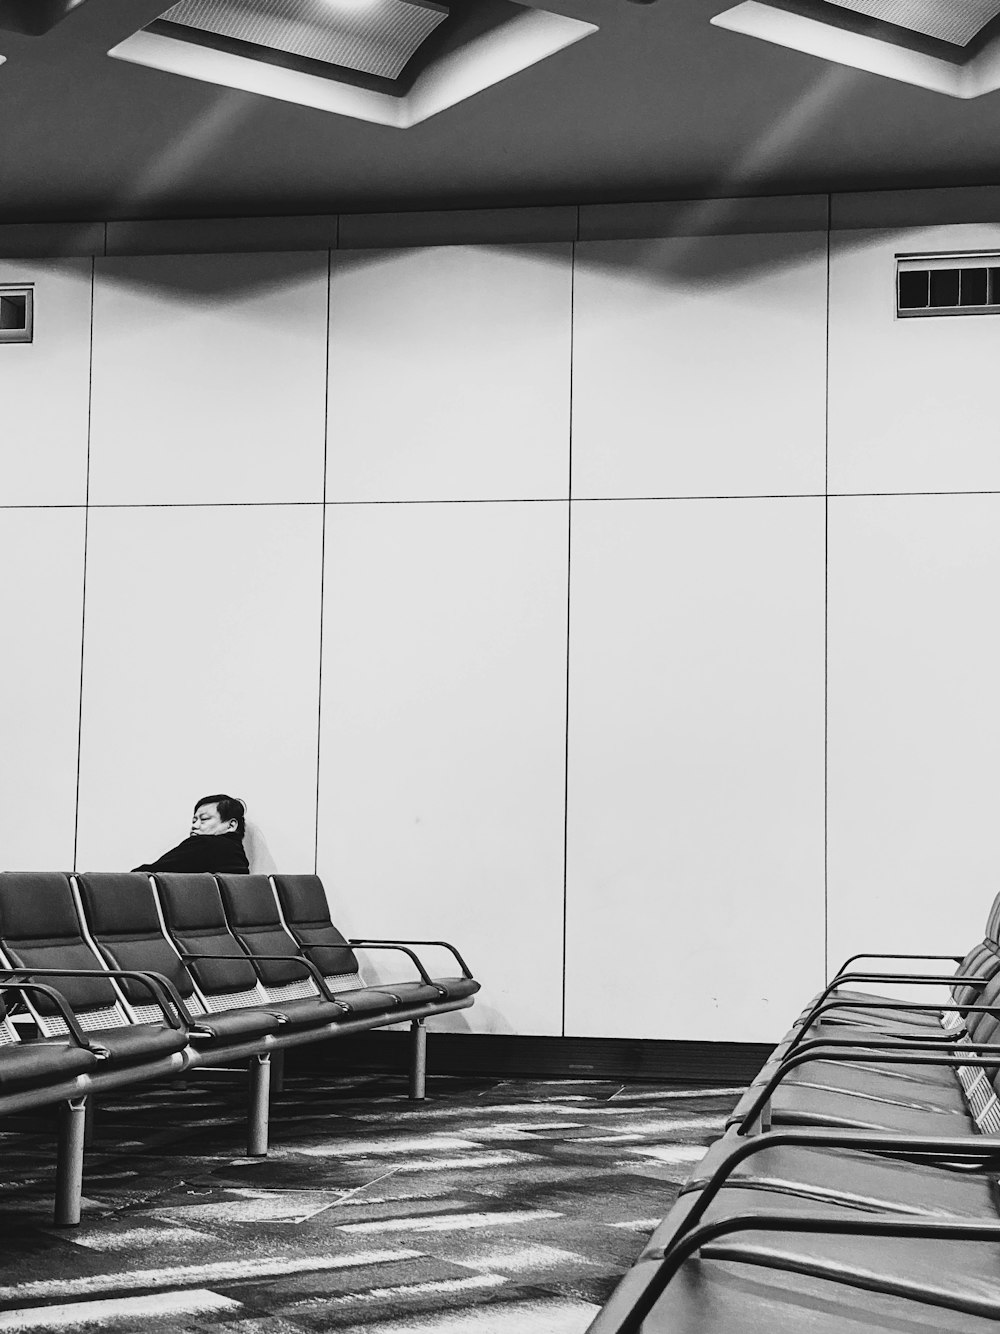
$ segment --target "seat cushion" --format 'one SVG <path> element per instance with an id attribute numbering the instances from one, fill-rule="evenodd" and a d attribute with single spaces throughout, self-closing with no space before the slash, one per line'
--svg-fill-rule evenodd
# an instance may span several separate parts
<path id="1" fill-rule="evenodd" d="M 91 1051 L 57 1039 L 30 1041 L 0 1048 L 0 1092 L 9 1093 L 25 1088 L 58 1083 L 92 1071 L 99 1065 L 98 1057 Z"/>
<path id="2" fill-rule="evenodd" d="M 269 1008 L 276 1014 L 280 1015 L 289 1023 L 299 1026 L 319 1026 L 336 1022 L 347 1017 L 344 1009 L 338 1004 L 333 1003 L 321 997 L 308 997 L 283 1001 L 277 1001 L 269 1003 Z"/>
<path id="3" fill-rule="evenodd" d="M 187 1033 L 164 1024 L 136 1024 L 93 1031 L 86 1034 L 88 1040 L 108 1050 L 113 1062 L 130 1064 L 158 1058 L 182 1051 L 188 1044 Z"/>
<path id="4" fill-rule="evenodd" d="M 193 1039 L 193 1046 L 203 1049 L 210 1045 L 252 1041 L 278 1031 L 282 1021 L 269 1009 L 240 1008 L 193 1016 L 192 1023 L 197 1029 L 207 1031 L 211 1036 L 207 1039 L 200 1036 Z"/>

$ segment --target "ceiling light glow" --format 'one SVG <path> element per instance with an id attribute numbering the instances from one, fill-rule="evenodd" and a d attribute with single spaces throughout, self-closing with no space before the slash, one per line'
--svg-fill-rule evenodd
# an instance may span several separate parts
<path id="1" fill-rule="evenodd" d="M 912 47 L 899 39 L 901 25 L 894 23 L 895 38 L 884 38 L 870 27 L 878 12 L 899 11 L 898 0 L 779 0 L 775 5 L 764 0 L 746 0 L 711 19 L 712 25 L 751 36 L 829 61 L 962 99 L 971 99 L 1000 88 L 1000 34 L 985 32 L 985 40 L 974 44 L 971 55 L 958 45 L 927 34 L 914 23 L 910 28 Z M 868 27 L 857 31 L 846 25 L 848 9 L 868 20 Z M 845 14 L 845 27 L 829 18 L 831 8 Z M 977 0 L 980 15 L 993 8 L 993 0 Z M 904 11 L 915 17 L 921 0 L 916 0 L 917 7 Z"/>

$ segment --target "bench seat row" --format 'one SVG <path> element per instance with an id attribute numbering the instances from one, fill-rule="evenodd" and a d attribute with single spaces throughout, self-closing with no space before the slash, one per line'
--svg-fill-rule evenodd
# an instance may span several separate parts
<path id="1" fill-rule="evenodd" d="M 248 1153 L 260 1156 L 268 1151 L 271 1058 L 287 1049 L 392 1024 L 409 1023 L 412 1032 L 410 1096 L 423 1098 L 426 1067 L 426 1018 L 471 1006 L 479 985 L 455 947 L 444 941 L 348 940 L 332 923 L 322 882 L 314 875 L 237 876 L 190 874 L 0 872 L 0 1113 L 15 1113 L 54 1103 L 60 1106 L 55 1209 L 57 1225 L 79 1222 L 89 1098 L 108 1090 L 246 1060 L 249 1072 Z M 362 977 L 357 951 L 374 952 L 394 962 L 390 980 L 369 987 Z M 448 962 L 433 976 L 425 963 L 428 950 Z"/>
<path id="2" fill-rule="evenodd" d="M 988 1334 L 1000 1316 L 1000 895 L 990 911 L 984 938 L 965 955 L 854 955 L 803 1010 L 731 1115 L 725 1132 L 694 1169 L 673 1207 L 591 1326 L 589 1334 L 799 1334 Z M 944 988 L 947 1002 L 903 999 L 908 994 Z"/>

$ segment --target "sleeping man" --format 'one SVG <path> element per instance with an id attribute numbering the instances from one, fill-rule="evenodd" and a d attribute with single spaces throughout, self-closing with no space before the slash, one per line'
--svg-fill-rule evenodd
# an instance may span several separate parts
<path id="1" fill-rule="evenodd" d="M 195 805 L 190 834 L 186 839 L 153 862 L 135 867 L 134 871 L 201 872 L 248 874 L 249 868 L 243 845 L 245 829 L 245 809 L 242 802 L 225 794 L 214 794 L 200 799 Z"/>

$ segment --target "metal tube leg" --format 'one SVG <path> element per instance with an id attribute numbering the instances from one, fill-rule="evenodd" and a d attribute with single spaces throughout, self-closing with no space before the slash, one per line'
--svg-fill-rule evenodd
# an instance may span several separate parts
<path id="1" fill-rule="evenodd" d="M 425 1096 L 426 1070 L 426 1029 L 423 1020 L 413 1020 L 411 1024 L 412 1040 L 412 1048 L 409 1087 L 409 1097 L 413 1100 L 422 1100 Z"/>
<path id="2" fill-rule="evenodd" d="M 285 1050 L 278 1050 L 271 1055 L 271 1092 L 279 1094 L 284 1091 Z"/>
<path id="3" fill-rule="evenodd" d="M 54 1222 L 55 1226 L 77 1226 L 81 1216 L 82 1183 L 87 1107 L 87 1097 L 80 1097 L 63 1102 L 59 1107 L 58 1138 Z"/>
<path id="4" fill-rule="evenodd" d="M 84 1146 L 85 1150 L 89 1149 L 94 1145 L 96 1101 L 93 1095 L 87 1095 L 86 1102 L 84 1124 Z"/>
<path id="5" fill-rule="evenodd" d="M 249 1093 L 248 1156 L 266 1156 L 268 1148 L 270 1073 L 270 1053 L 261 1053 L 251 1058 L 248 1067 Z"/>

